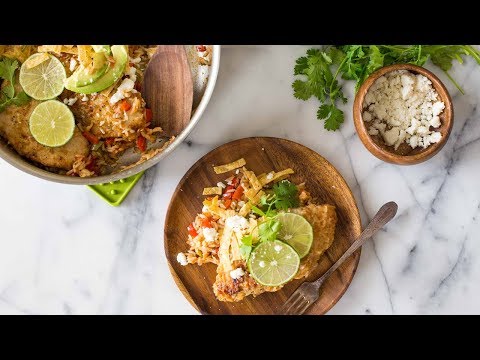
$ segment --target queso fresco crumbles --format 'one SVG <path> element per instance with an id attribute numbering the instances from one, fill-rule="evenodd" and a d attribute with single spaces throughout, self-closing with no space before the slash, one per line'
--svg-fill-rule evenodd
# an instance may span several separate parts
<path id="1" fill-rule="evenodd" d="M 441 133 L 435 130 L 441 126 L 440 116 L 446 106 L 440 99 L 430 80 L 421 74 L 414 74 L 406 70 L 398 70 L 387 73 L 376 80 L 370 88 L 365 96 L 363 107 L 363 119 L 369 126 L 368 133 L 373 136 L 380 135 L 388 146 L 392 146 L 396 149 L 404 142 L 414 149 L 418 147 L 427 148 L 430 144 L 439 142 L 442 137 Z"/>

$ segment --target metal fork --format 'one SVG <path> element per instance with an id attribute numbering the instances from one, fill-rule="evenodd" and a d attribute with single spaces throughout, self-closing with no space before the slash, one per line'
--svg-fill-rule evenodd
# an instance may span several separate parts
<path id="1" fill-rule="evenodd" d="M 299 286 L 282 307 L 279 313 L 287 315 L 301 315 L 314 303 L 319 299 L 319 290 L 324 281 L 349 257 L 369 239 L 374 235 L 395 216 L 398 206 L 395 202 L 389 202 L 383 205 L 355 242 L 350 247 L 320 278 L 313 282 L 305 282 Z"/>

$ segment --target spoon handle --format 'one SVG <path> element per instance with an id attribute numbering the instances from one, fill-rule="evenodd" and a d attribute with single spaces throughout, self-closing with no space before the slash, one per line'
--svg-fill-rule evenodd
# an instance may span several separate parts
<path id="1" fill-rule="evenodd" d="M 316 285 L 320 286 L 326 278 L 327 278 L 348 258 L 369 239 L 374 235 L 386 224 L 392 219 L 393 219 L 398 209 L 398 205 L 394 202 L 388 202 L 382 206 L 364 230 L 359 237 L 349 248 L 327 271 L 324 275 L 315 281 Z"/>

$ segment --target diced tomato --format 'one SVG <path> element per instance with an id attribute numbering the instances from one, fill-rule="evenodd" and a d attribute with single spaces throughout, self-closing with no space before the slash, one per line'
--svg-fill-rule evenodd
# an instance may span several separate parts
<path id="1" fill-rule="evenodd" d="M 235 192 L 235 188 L 232 186 L 230 185 L 226 187 L 225 191 L 222 196 L 224 197 L 222 198 L 231 198 L 234 192 Z"/>
<path id="2" fill-rule="evenodd" d="M 111 137 L 109 139 L 108 137 L 105 141 L 105 143 L 109 146 L 113 145 L 115 141 L 115 138 Z"/>
<path id="3" fill-rule="evenodd" d="M 153 117 L 153 113 L 151 109 L 146 108 L 145 111 L 145 116 L 146 122 L 147 124 L 151 123 Z"/>
<path id="4" fill-rule="evenodd" d="M 238 186 L 234 193 L 233 192 L 232 199 L 235 200 L 239 200 L 241 197 L 244 191 L 244 190 L 243 186 Z"/>
<path id="5" fill-rule="evenodd" d="M 240 179 L 236 177 L 234 177 L 231 181 L 231 186 L 233 186 L 235 188 L 239 185 L 240 181 Z"/>
<path id="6" fill-rule="evenodd" d="M 94 144 L 98 144 L 99 140 L 99 138 L 91 133 L 87 131 L 85 131 L 81 134 L 91 143 Z"/>
<path id="7" fill-rule="evenodd" d="M 120 108 L 124 111 L 126 111 L 130 110 L 132 106 L 131 105 L 127 100 L 122 100 L 120 104 Z"/>
<path id="8" fill-rule="evenodd" d="M 147 147 L 147 143 L 145 137 L 144 137 L 141 135 L 140 134 L 137 138 L 137 146 L 141 152 L 145 152 Z"/>
<path id="9" fill-rule="evenodd" d="M 213 226 L 211 222 L 210 218 L 206 217 L 208 218 L 203 218 L 201 221 L 201 226 L 207 228 L 212 228 Z"/>
<path id="10" fill-rule="evenodd" d="M 196 47 L 197 51 L 202 52 L 206 51 L 206 46 L 204 45 L 197 45 Z"/>
<path id="11" fill-rule="evenodd" d="M 191 224 L 187 227 L 188 232 L 190 236 L 194 237 L 198 236 L 198 234 L 194 227 L 193 223 Z"/>
<path id="12" fill-rule="evenodd" d="M 224 200 L 224 204 L 226 209 L 229 209 L 232 202 L 233 201 L 229 198 L 228 198 Z"/>

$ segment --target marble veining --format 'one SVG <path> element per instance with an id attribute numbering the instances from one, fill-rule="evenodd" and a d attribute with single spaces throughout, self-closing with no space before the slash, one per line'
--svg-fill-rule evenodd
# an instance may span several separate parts
<path id="1" fill-rule="evenodd" d="M 480 111 L 477 105 L 480 95 L 480 68 L 470 59 L 463 65 L 455 65 L 452 75 L 463 87 L 467 94 L 461 95 L 436 67 L 426 66 L 444 81 L 454 101 L 455 121 L 451 137 L 442 151 L 427 163 L 406 167 L 387 164 L 375 158 L 365 149 L 355 133 L 351 111 L 354 92 L 352 84 L 346 84 L 344 90 L 350 101 L 345 107 L 346 120 L 340 132 L 326 132 L 321 122 L 315 119 L 317 101 L 302 102 L 293 98 L 291 87 L 294 60 L 305 52 L 305 46 L 223 47 L 219 78 L 211 101 L 201 121 L 183 144 L 163 162 L 148 171 L 119 209 L 111 207 L 86 188 L 51 183 L 26 175 L 0 159 L 0 314 L 197 314 L 183 297 L 171 278 L 163 251 L 163 228 L 166 209 L 178 181 L 197 159 L 215 147 L 238 138 L 261 135 L 283 137 L 304 144 L 327 158 L 343 175 L 353 191 L 365 224 L 383 203 L 392 200 L 399 204 L 399 215 L 364 248 L 357 273 L 349 289 L 329 314 L 455 314 L 480 313 L 478 298 L 480 292 L 480 244 L 477 240 L 480 229 L 480 188 L 477 177 L 480 173 Z"/>

